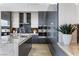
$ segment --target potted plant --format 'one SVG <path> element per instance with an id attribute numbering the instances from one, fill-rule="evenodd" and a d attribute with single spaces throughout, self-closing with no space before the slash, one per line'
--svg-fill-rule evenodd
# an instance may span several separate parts
<path id="1" fill-rule="evenodd" d="M 70 24 L 63 24 L 65 25 L 61 25 L 58 30 L 59 31 L 62 33 L 63 33 L 63 41 L 65 45 L 69 45 L 71 43 L 72 33 L 74 32 L 75 28 L 76 27 Z"/>

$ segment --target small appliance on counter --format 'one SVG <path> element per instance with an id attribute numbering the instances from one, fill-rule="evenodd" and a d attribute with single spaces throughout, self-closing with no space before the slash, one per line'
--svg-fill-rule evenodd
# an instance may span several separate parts
<path id="1" fill-rule="evenodd" d="M 13 38 L 17 37 L 18 33 L 17 35 L 17 28 L 12 28 L 12 34 Z"/>

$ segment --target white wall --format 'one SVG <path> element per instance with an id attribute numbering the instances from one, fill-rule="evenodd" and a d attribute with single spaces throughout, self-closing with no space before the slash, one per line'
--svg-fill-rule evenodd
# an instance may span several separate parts
<path id="1" fill-rule="evenodd" d="M 31 27 L 34 28 L 38 28 L 38 12 L 32 12 L 31 15 Z"/>
<path id="2" fill-rule="evenodd" d="M 62 3 L 64 4 L 59 4 L 59 26 L 65 24 L 79 24 L 79 7 L 75 5 L 77 4 L 73 3 Z M 60 43 L 62 39 L 62 34 L 60 32 L 59 34 L 59 39 Z"/>
<path id="3" fill-rule="evenodd" d="M 19 28 L 19 13 L 17 12 L 12 12 L 12 27 L 15 28 Z"/>
<path id="4" fill-rule="evenodd" d="M 76 6 L 76 10 L 77 16 L 76 14 L 77 17 L 77 21 L 75 22 L 79 24 L 79 4 L 77 4 Z"/>
<path id="5" fill-rule="evenodd" d="M 64 23 L 71 24 L 69 23 L 74 24 L 78 22 L 79 22 L 76 18 L 76 5 L 71 3 L 62 3 L 64 4 L 59 4 L 59 25 L 66 24 Z"/>

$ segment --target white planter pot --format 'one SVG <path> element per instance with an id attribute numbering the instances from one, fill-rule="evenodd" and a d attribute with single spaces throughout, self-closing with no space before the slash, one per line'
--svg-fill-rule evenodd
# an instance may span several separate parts
<path id="1" fill-rule="evenodd" d="M 72 35 L 68 34 L 63 34 L 63 41 L 65 45 L 70 45 L 71 41 L 71 39 Z"/>

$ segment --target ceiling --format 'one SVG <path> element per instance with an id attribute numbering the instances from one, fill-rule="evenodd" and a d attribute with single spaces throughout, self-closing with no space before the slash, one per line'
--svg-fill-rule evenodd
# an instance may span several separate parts
<path id="1" fill-rule="evenodd" d="M 13 11 L 26 12 L 32 12 L 45 11 L 57 11 L 57 4 L 53 4 L 41 3 L 3 3 L 5 4 L 0 4 L 0 11 Z"/>

